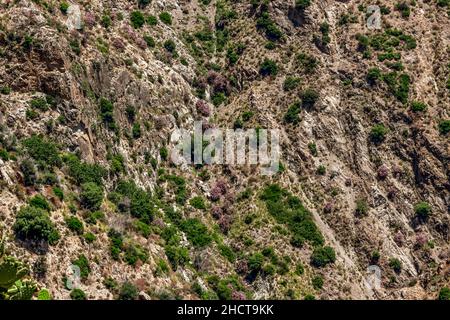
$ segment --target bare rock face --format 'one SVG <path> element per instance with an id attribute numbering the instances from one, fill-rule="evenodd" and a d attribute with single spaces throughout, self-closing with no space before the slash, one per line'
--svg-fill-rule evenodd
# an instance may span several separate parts
<path id="1" fill-rule="evenodd" d="M 33 268 L 30 276 L 39 289 L 47 288 L 55 300 L 75 297 L 66 280 L 74 265 L 82 269 L 77 283 L 88 299 L 305 299 L 435 299 L 442 288 L 449 286 L 450 173 L 450 89 L 448 8 L 433 1 L 416 1 L 415 6 L 397 7 L 390 1 L 379 1 L 381 29 L 367 29 L 367 7 L 363 1 L 204 1 L 73 1 L 52 7 L 32 0 L 4 1 L 0 13 L 0 235 L 6 237 L 8 252 Z M 192 137 L 196 120 L 202 129 L 277 129 L 280 135 L 281 169 L 271 177 L 261 176 L 261 165 L 191 164 L 189 157 L 176 165 L 169 156 L 177 140 L 176 129 L 186 129 Z M 23 220 L 28 226 L 31 211 L 43 223 L 32 237 L 23 232 Z M 202 136 L 200 146 L 203 151 L 211 144 Z"/>

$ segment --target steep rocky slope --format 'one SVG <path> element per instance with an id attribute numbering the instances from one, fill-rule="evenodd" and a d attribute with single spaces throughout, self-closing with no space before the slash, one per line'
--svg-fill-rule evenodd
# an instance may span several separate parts
<path id="1" fill-rule="evenodd" d="M 54 299 L 86 298 L 197 299 L 305 299 L 434 299 L 449 286 L 450 130 L 450 3 L 444 0 L 414 1 L 258 1 L 39 1 L 4 1 L 0 6 L 0 234 L 4 237 L 8 253 L 28 265 L 38 290 L 46 288 Z M 178 166 L 170 162 L 171 134 L 177 127 L 192 130 L 195 119 L 203 121 L 203 127 L 280 129 L 281 135 L 281 170 L 274 176 L 262 176 L 257 166 L 222 165 Z M 367 28 L 367 6 L 375 4 L 381 8 L 381 29 Z M 80 291 L 71 286 L 72 264 L 81 269 Z M 381 286 L 374 285 L 367 270 L 370 265 L 381 271 Z"/>

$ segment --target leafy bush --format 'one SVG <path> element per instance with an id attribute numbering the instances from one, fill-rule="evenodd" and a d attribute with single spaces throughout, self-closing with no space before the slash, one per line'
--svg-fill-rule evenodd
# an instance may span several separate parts
<path id="1" fill-rule="evenodd" d="M 123 237 L 121 233 L 113 229 L 112 229 L 108 232 L 108 236 L 110 240 L 110 249 L 111 255 L 114 260 L 119 260 L 120 256 L 120 252 L 122 251 L 123 245 Z"/>
<path id="2" fill-rule="evenodd" d="M 260 253 L 255 253 L 249 257 L 247 263 L 249 270 L 253 272 L 258 272 L 261 270 L 264 260 L 264 255 Z"/>
<path id="3" fill-rule="evenodd" d="M 51 296 L 48 290 L 46 289 L 42 289 L 38 292 L 37 299 L 42 301 L 47 300 L 52 300 Z"/>
<path id="4" fill-rule="evenodd" d="M 171 265 L 173 270 L 176 270 L 178 266 L 183 266 L 189 262 L 189 253 L 188 249 L 173 245 L 167 245 L 169 246 L 165 246 L 165 252 L 168 259 Z"/>
<path id="5" fill-rule="evenodd" d="M 65 221 L 68 228 L 76 233 L 80 235 L 84 232 L 84 228 L 83 224 L 78 218 L 74 216 L 71 216 L 67 218 L 66 217 Z"/>
<path id="6" fill-rule="evenodd" d="M 274 61 L 270 59 L 266 58 L 263 62 L 260 67 L 260 74 L 264 76 L 275 76 L 278 72 L 278 67 L 275 61 Z"/>
<path id="7" fill-rule="evenodd" d="M 149 35 L 146 35 L 143 37 L 146 42 L 148 47 L 150 48 L 154 48 L 156 44 L 154 39 L 153 37 Z"/>
<path id="8" fill-rule="evenodd" d="M 438 126 L 440 134 L 445 135 L 449 133 L 450 131 L 450 120 L 441 120 Z"/>
<path id="9" fill-rule="evenodd" d="M 70 154 L 65 156 L 64 161 L 68 165 L 69 169 L 69 174 L 75 181 L 79 185 L 84 184 L 90 182 L 94 183 L 98 185 L 102 185 L 102 179 L 106 174 L 106 170 L 101 166 L 97 164 L 90 164 L 83 162 L 75 155 Z"/>
<path id="10" fill-rule="evenodd" d="M 130 15 L 130 21 L 133 28 L 138 29 L 142 27 L 145 23 L 145 18 L 141 11 L 132 11 Z"/>
<path id="11" fill-rule="evenodd" d="M 370 135 L 371 140 L 375 143 L 380 143 L 384 141 L 385 137 L 389 130 L 382 124 L 376 124 L 378 125 L 373 126 L 371 130 Z"/>
<path id="12" fill-rule="evenodd" d="M 134 139 L 139 139 L 141 137 L 142 133 L 141 127 L 139 123 L 135 123 L 132 128 L 132 135 Z"/>
<path id="13" fill-rule="evenodd" d="M 323 267 L 327 265 L 335 262 L 336 258 L 336 257 L 334 249 L 328 246 L 323 247 L 315 248 L 310 258 L 311 260 L 311 265 L 318 268 Z"/>
<path id="14" fill-rule="evenodd" d="M 142 263 L 145 263 L 148 259 L 148 254 L 141 246 L 132 244 L 126 245 L 124 259 L 129 265 L 135 266 L 139 259 Z"/>
<path id="15" fill-rule="evenodd" d="M 233 250 L 229 247 L 225 245 L 219 245 L 218 247 L 220 254 L 226 258 L 229 262 L 234 263 L 236 259 L 236 255 Z"/>
<path id="16" fill-rule="evenodd" d="M 306 108 L 312 108 L 315 104 L 319 98 L 319 93 L 316 91 L 312 89 L 309 88 L 305 90 L 300 94 L 300 97 L 302 101 L 302 106 Z"/>
<path id="17" fill-rule="evenodd" d="M 89 232 L 83 235 L 84 240 L 88 243 L 91 243 L 95 241 L 96 240 L 96 236 L 93 233 Z"/>
<path id="18" fill-rule="evenodd" d="M 377 80 L 381 79 L 382 77 L 380 69 L 376 68 L 370 68 L 368 71 L 366 78 L 367 80 L 370 84 L 374 84 Z"/>
<path id="19" fill-rule="evenodd" d="M 123 283 L 120 290 L 118 299 L 121 300 L 136 300 L 138 296 L 138 290 L 135 285 L 128 281 Z"/>
<path id="20" fill-rule="evenodd" d="M 149 26 L 154 26 L 158 24 L 158 21 L 156 17 L 152 15 L 148 15 L 146 20 L 147 24 L 151 25 Z"/>
<path id="21" fill-rule="evenodd" d="M 63 14 L 67 14 L 68 8 L 71 6 L 66 2 L 64 1 L 60 3 L 60 10 Z"/>
<path id="22" fill-rule="evenodd" d="M 83 290 L 76 288 L 71 291 L 70 296 L 72 300 L 87 300 L 86 294 L 85 294 Z"/>
<path id="23" fill-rule="evenodd" d="M 22 171 L 24 178 L 24 182 L 25 186 L 32 186 L 36 183 L 37 179 L 35 167 L 33 163 L 33 162 L 28 159 L 25 159 L 24 161 L 20 163 L 20 170 Z"/>
<path id="24" fill-rule="evenodd" d="M 92 182 L 87 182 L 89 183 L 86 183 L 81 186 L 82 190 L 80 194 L 81 205 L 86 209 L 93 211 L 98 210 L 100 207 L 103 200 L 103 191 L 102 187 Z"/>
<path id="25" fill-rule="evenodd" d="M 417 203 L 414 208 L 415 213 L 418 218 L 423 221 L 426 221 L 431 213 L 432 210 L 430 205 L 426 202 L 419 202 L 421 203 Z"/>
<path id="26" fill-rule="evenodd" d="M 411 110 L 414 112 L 422 112 L 426 110 L 427 109 L 427 105 L 426 104 L 422 102 L 414 101 L 411 105 Z"/>
<path id="27" fill-rule="evenodd" d="M 291 243 L 295 246 L 301 246 L 303 242 L 308 241 L 314 245 L 323 245 L 324 240 L 322 235 L 312 219 L 311 213 L 304 208 L 300 200 L 276 184 L 273 184 L 266 187 L 261 195 L 261 199 L 265 201 L 269 212 L 277 221 L 279 223 L 285 224 L 290 230 L 292 234 L 292 239 Z"/>
<path id="28" fill-rule="evenodd" d="M 362 216 L 368 215 L 367 214 L 369 209 L 367 204 L 366 200 L 362 199 L 358 199 L 356 202 L 356 207 L 355 211 L 357 215 Z"/>
<path id="29" fill-rule="evenodd" d="M 159 19 L 164 23 L 167 25 L 172 25 L 172 17 L 170 13 L 166 12 L 161 12 L 159 15 Z"/>
<path id="30" fill-rule="evenodd" d="M 138 5 L 140 8 L 144 8 L 149 4 L 151 3 L 151 0 L 138 0 Z"/>
<path id="31" fill-rule="evenodd" d="M 200 220 L 196 218 L 191 219 L 183 220 L 180 227 L 182 231 L 186 233 L 187 239 L 196 247 L 204 247 L 208 245 L 212 242 L 212 237 L 209 232 L 207 228 Z"/>
<path id="32" fill-rule="evenodd" d="M 19 239 L 26 240 L 45 241 L 52 245 L 56 243 L 59 239 L 59 233 L 51 221 L 47 212 L 43 209 L 30 206 L 27 206 L 20 209 L 16 217 L 16 221 L 13 227 L 16 235 Z"/>
<path id="33" fill-rule="evenodd" d="M 114 129 L 115 128 L 115 124 L 113 112 L 114 106 L 112 102 L 107 99 L 102 97 L 100 100 L 99 105 L 100 103 L 100 108 L 101 118 L 104 123 L 107 124 L 110 129 Z"/>
<path id="34" fill-rule="evenodd" d="M 85 255 L 81 254 L 78 258 L 77 260 L 72 261 L 72 264 L 79 267 L 80 271 L 80 276 L 82 280 L 86 280 L 88 277 L 91 271 L 91 269 L 88 260 Z"/>
<path id="35" fill-rule="evenodd" d="M 197 209 L 204 210 L 206 209 L 206 206 L 204 198 L 199 196 L 195 196 L 197 197 L 193 197 L 189 202 L 189 204 L 193 207 Z"/>
<path id="36" fill-rule="evenodd" d="M 59 155 L 59 150 L 55 143 L 49 141 L 40 136 L 35 135 L 25 140 L 24 139 L 23 144 L 29 155 L 35 160 L 43 167 L 61 166 L 61 159 Z"/>
<path id="37" fill-rule="evenodd" d="M 39 195 L 36 195 L 29 200 L 29 205 L 33 207 L 42 209 L 48 211 L 52 210 L 50 205 L 47 201 L 42 195 L 38 194 Z"/>
<path id="38" fill-rule="evenodd" d="M 299 115 L 301 110 L 301 106 L 300 102 L 297 102 L 289 106 L 288 110 L 285 115 L 284 118 L 285 123 L 298 124 L 300 121 Z"/>
<path id="39" fill-rule="evenodd" d="M 310 6 L 311 2 L 311 0 L 296 0 L 295 2 L 296 8 L 300 10 L 304 10 L 308 7 Z"/>
<path id="40" fill-rule="evenodd" d="M 389 261 L 389 265 L 396 273 L 400 273 L 401 271 L 402 265 L 400 260 L 396 258 L 391 258 Z"/>
<path id="41" fill-rule="evenodd" d="M 169 39 L 165 41 L 163 45 L 166 50 L 173 54 L 174 53 L 176 52 L 176 45 L 174 41 L 170 39 Z"/>
<path id="42" fill-rule="evenodd" d="M 405 2 L 400 2 L 395 5 L 395 9 L 398 11 L 400 11 L 402 17 L 406 18 L 410 16 L 411 9 L 410 9 L 409 5 Z"/>
<path id="43" fill-rule="evenodd" d="M 280 39 L 283 37 L 283 33 L 276 24 L 270 17 L 268 12 L 263 12 L 259 18 L 257 20 L 257 28 L 265 31 L 266 37 L 271 40 L 275 41 Z"/>
<path id="44" fill-rule="evenodd" d="M 110 15 L 106 14 L 104 14 L 101 18 L 101 22 L 100 22 L 103 27 L 108 28 L 111 26 L 112 22 Z"/>
<path id="45" fill-rule="evenodd" d="M 441 288 L 438 296 L 438 300 L 446 300 L 446 301 L 450 300 L 450 289 L 448 287 L 444 287 L 442 288 Z"/>
<path id="46" fill-rule="evenodd" d="M 324 282 L 323 278 L 320 276 L 316 276 L 312 278 L 312 284 L 313 288 L 317 290 L 322 289 Z"/>
<path id="47" fill-rule="evenodd" d="M 115 191 L 119 196 L 119 198 L 114 200 L 115 204 L 118 205 L 119 209 L 123 212 L 129 211 L 131 215 L 147 223 L 153 219 L 154 211 L 152 202 L 149 194 L 144 190 L 140 188 L 132 181 L 120 181 L 117 186 Z"/>
<path id="48" fill-rule="evenodd" d="M 310 142 L 308 145 L 308 148 L 313 156 L 317 156 L 318 154 L 317 147 L 315 143 L 314 142 Z"/>

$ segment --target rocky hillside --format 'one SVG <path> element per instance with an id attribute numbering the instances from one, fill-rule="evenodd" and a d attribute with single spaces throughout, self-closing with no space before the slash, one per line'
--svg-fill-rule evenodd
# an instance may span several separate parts
<path id="1" fill-rule="evenodd" d="M 0 235 L 4 239 L 0 257 L 0 299 L 351 299 L 448 299 L 450 295 L 450 215 L 450 0 L 375 1 L 363 0 L 244 0 L 123 0 L 111 1 L 5 0 L 0 5 Z M 174 165 L 170 156 L 174 142 L 170 135 L 177 129 L 193 130 L 194 121 L 203 121 L 203 128 L 235 129 L 259 128 L 280 130 L 281 165 L 277 175 L 263 176 L 257 165 Z M 378 5 L 379 28 L 369 28 L 366 22 L 374 17 L 368 10 L 369 5 Z M 380 283 L 373 279 L 370 270 L 380 274 Z"/>

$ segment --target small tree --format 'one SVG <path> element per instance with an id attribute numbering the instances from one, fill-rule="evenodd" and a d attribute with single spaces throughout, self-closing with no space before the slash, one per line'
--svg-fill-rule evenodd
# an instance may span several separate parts
<path id="1" fill-rule="evenodd" d="M 328 246 L 323 247 L 315 248 L 311 256 L 311 265 L 318 268 L 323 267 L 331 263 L 335 263 L 336 257 L 334 249 Z"/>
<path id="2" fill-rule="evenodd" d="M 389 130 L 382 124 L 378 124 L 374 126 L 373 126 L 370 133 L 370 137 L 373 142 L 378 144 L 384 141 L 385 137 Z"/>
<path id="3" fill-rule="evenodd" d="M 278 72 L 278 67 L 275 61 L 266 58 L 263 62 L 260 67 L 260 74 L 264 76 L 275 76 Z"/>
<path id="4" fill-rule="evenodd" d="M 133 27 L 133 28 L 138 29 L 142 27 L 145 23 L 145 18 L 141 11 L 133 11 L 130 16 L 130 21 Z"/>
<path id="5" fill-rule="evenodd" d="M 432 210 L 430 205 L 426 202 L 419 202 L 421 203 L 417 203 L 414 208 L 415 213 L 418 219 L 422 221 L 426 221 L 431 213 Z"/>
<path id="6" fill-rule="evenodd" d="M 102 187 L 101 187 L 96 184 L 92 182 L 89 182 L 82 185 L 82 191 L 80 195 L 81 201 L 82 206 L 87 209 L 94 211 L 99 209 L 101 205 L 103 198 L 103 191 Z"/>

